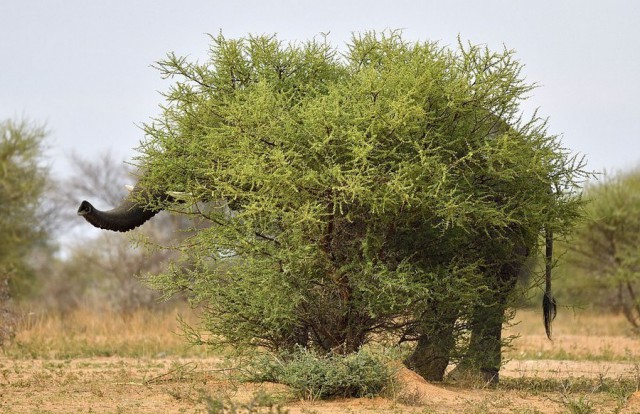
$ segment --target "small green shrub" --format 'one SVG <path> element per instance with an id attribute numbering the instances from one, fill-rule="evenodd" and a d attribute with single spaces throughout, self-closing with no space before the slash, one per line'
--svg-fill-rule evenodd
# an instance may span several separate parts
<path id="1" fill-rule="evenodd" d="M 288 385 L 298 397 L 309 399 L 322 399 L 334 397 L 368 397 L 378 395 L 390 384 L 394 376 L 394 372 L 386 363 L 383 356 L 364 349 L 345 355 L 331 354 L 322 356 L 305 348 L 298 348 L 292 352 L 277 356 L 271 355 L 265 355 L 252 361 L 249 376 L 250 380 L 270 381 Z"/>

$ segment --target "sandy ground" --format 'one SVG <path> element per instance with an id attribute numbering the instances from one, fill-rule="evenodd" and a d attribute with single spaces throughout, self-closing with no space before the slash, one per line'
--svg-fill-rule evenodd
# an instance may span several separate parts
<path id="1" fill-rule="evenodd" d="M 0 358 L 0 413 L 200 413 L 215 412 L 215 401 L 239 405 L 262 393 L 291 414 L 370 413 L 561 413 L 569 412 L 640 413 L 640 395 L 617 397 L 604 393 L 572 394 L 570 389 L 553 392 L 520 391 L 463 386 L 430 384 L 409 370 L 399 369 L 397 389 L 389 390 L 386 397 L 321 401 L 295 401 L 285 386 L 273 384 L 241 384 L 227 379 L 220 360 L 215 358 L 165 359 L 87 358 L 65 360 L 17 359 Z M 579 377 L 598 378 L 638 378 L 638 363 L 588 362 L 546 360 L 519 360 L 509 362 L 501 372 L 503 378 L 533 378 L 566 379 L 566 387 L 570 388 L 572 379 Z M 571 406 L 581 404 L 591 411 L 572 411 Z M 264 407 L 253 412 L 278 412 L 275 407 Z"/>

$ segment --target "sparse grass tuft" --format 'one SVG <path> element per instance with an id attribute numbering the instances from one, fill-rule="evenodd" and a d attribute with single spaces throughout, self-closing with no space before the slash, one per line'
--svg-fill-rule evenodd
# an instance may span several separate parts
<path id="1" fill-rule="evenodd" d="M 571 414 L 590 414 L 594 412 L 594 408 L 592 402 L 585 396 L 583 395 L 576 398 L 566 397 L 564 401 L 564 404 Z"/>

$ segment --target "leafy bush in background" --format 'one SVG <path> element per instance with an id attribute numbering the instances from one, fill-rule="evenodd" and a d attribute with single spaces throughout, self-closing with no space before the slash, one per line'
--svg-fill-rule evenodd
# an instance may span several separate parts
<path id="1" fill-rule="evenodd" d="M 569 246 L 569 253 L 564 261 L 563 270 L 569 280 L 563 283 L 566 287 L 567 295 L 579 305 L 594 305 L 598 308 L 622 312 L 635 329 L 640 329 L 640 170 L 637 169 L 606 177 L 601 181 L 586 186 L 584 196 L 589 202 L 586 207 L 587 219 L 579 225 Z"/>
<path id="2" fill-rule="evenodd" d="M 45 247 L 48 241 L 49 222 L 43 209 L 43 198 L 48 182 L 47 177 L 48 171 L 43 160 L 46 132 L 44 128 L 22 121 L 5 120 L 0 123 L 0 279 L 4 284 L 8 281 L 18 290 L 28 282 L 30 271 L 28 263 L 32 252 L 39 247 Z"/>
<path id="3" fill-rule="evenodd" d="M 0 122 L 0 346 L 13 335 L 13 317 L 9 304 L 12 294 L 29 290 L 34 276 L 30 263 L 38 249 L 46 249 L 48 242 L 48 222 L 46 212 L 43 208 L 43 195 L 46 191 L 48 170 L 43 164 L 44 141 L 46 134 L 45 128 L 22 121 L 5 120 Z"/>

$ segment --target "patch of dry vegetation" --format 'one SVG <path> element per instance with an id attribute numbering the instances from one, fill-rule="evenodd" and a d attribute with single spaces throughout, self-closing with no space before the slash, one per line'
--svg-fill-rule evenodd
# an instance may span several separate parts
<path id="1" fill-rule="evenodd" d="M 526 310 L 518 312 L 512 327 L 506 329 L 505 334 L 520 336 L 513 342 L 513 346 L 506 354 L 508 359 L 525 360 L 538 360 L 545 359 L 558 360 L 617 361 L 640 361 L 640 337 L 635 333 L 623 315 L 603 314 L 567 309 L 561 309 L 554 323 L 554 341 L 548 341 L 544 334 L 542 323 L 542 315 L 538 312 Z"/>
<path id="2" fill-rule="evenodd" d="M 4 350 L 7 356 L 22 358 L 27 357 L 34 358 L 57 359 L 100 356 L 146 357 L 159 357 L 167 355 L 186 356 L 209 356 L 207 349 L 190 347 L 181 335 L 179 317 L 189 321 L 195 321 L 196 317 L 193 310 L 183 306 L 172 309 L 158 310 L 141 309 L 131 312 L 116 312 L 107 310 L 77 309 L 65 314 L 36 312 L 27 311 L 22 313 L 14 342 Z"/>

